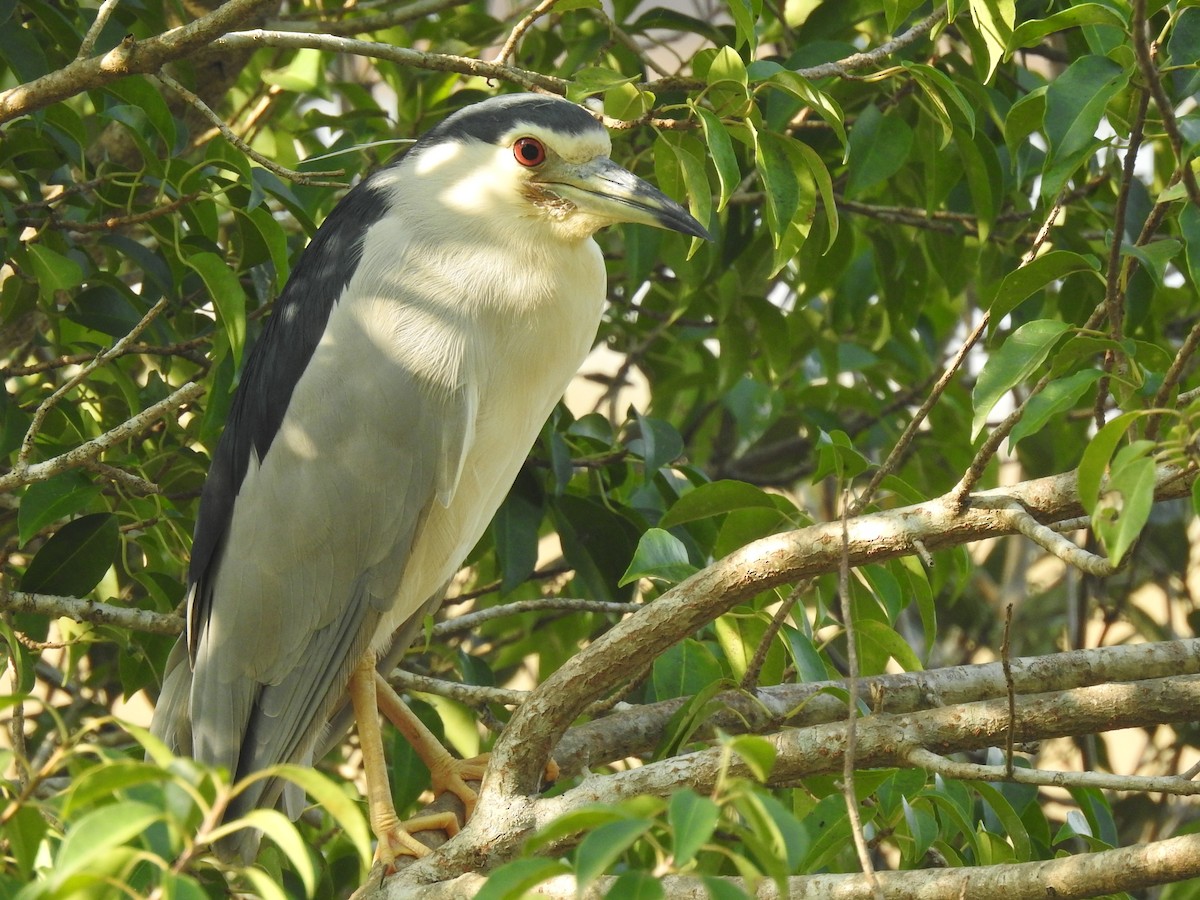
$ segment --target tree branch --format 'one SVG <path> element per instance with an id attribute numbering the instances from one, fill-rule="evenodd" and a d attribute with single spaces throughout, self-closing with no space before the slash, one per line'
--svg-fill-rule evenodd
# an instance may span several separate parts
<path id="1" fill-rule="evenodd" d="M 28 83 L 0 92 L 0 124 L 30 113 L 85 91 L 99 87 L 130 75 L 155 73 L 168 63 L 186 56 L 209 43 L 218 36 L 238 27 L 262 10 L 272 6 L 275 0 L 229 0 L 210 13 L 183 26 L 169 30 L 144 42 L 127 37 L 116 47 L 101 56 L 78 59 L 59 69 Z"/>

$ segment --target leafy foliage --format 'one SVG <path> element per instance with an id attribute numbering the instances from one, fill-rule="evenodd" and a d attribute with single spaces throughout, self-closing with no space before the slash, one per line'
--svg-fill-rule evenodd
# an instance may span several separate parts
<path id="1" fill-rule="evenodd" d="M 848 609 L 860 676 L 989 659 L 1003 644 L 1004 601 L 1022 597 L 1009 638 L 1013 655 L 1195 633 L 1196 611 L 1186 587 L 1189 509 L 1155 503 L 1158 465 L 1195 466 L 1198 406 L 1194 371 L 1200 254 L 1197 170 L 1200 9 L 1190 2 L 1022 0 L 730 3 L 713 15 L 699 9 L 566 0 L 521 34 L 485 4 L 348 5 L 320 0 L 265 8 L 318 35 L 357 34 L 430 53 L 393 65 L 314 42 L 215 43 L 173 62 L 167 71 L 214 110 L 253 151 L 306 177 L 269 170 L 215 130 L 198 106 L 151 73 L 71 82 L 66 96 L 20 109 L 17 87 L 69 69 L 86 37 L 98 53 L 149 42 L 178 23 L 176 4 L 82 5 L 30 0 L 0 8 L 0 168 L 2 372 L 0 447 L 12 475 L 0 517 L 5 592 L 108 600 L 124 608 L 169 615 L 178 607 L 199 490 L 245 357 L 301 249 L 352 179 L 394 156 L 393 140 L 415 135 L 465 103 L 539 77 L 615 123 L 613 155 L 687 202 L 718 237 L 712 244 L 634 226 L 602 233 L 612 300 L 599 340 L 623 360 L 595 402 L 559 407 L 456 589 L 479 610 L 552 595 L 641 604 L 754 540 L 838 517 L 843 490 L 884 474 L 863 508 L 884 510 L 941 496 L 967 474 L 967 489 L 1078 470 L 1079 496 L 1101 550 L 1126 567 L 1105 584 L 1079 582 L 1014 542 L 935 551 L 931 567 L 910 556 L 817 576 L 802 592 L 767 587 L 630 675 L 627 703 L 681 702 L 649 759 L 714 745 L 758 778 L 722 774 L 713 789 L 599 804 L 552 823 L 492 875 L 481 897 L 513 897 L 555 875 L 572 874 L 582 886 L 615 874 L 609 896 L 661 896 L 652 872 L 699 875 L 714 898 L 792 875 L 859 870 L 845 794 L 829 774 L 768 789 L 773 746 L 761 737 L 705 734 L 718 690 L 840 678 L 848 669 Z M 117 885 L 137 895 L 202 897 L 237 888 L 267 896 L 342 896 L 361 881 L 366 835 L 349 787 L 290 773 L 325 809 L 294 826 L 277 813 L 254 814 L 268 841 L 256 868 L 220 867 L 195 842 L 231 789 L 219 775 L 162 755 L 138 730 L 108 717 L 119 703 L 159 687 L 169 634 L 9 611 L 0 622 L 11 680 L 1 808 L 0 895 L 26 897 L 92 896 Z M 890 867 L 993 865 L 1129 843 L 1175 825 L 1174 811 L 1077 788 L 1065 814 L 1030 786 L 959 781 L 905 767 L 859 771 L 854 786 L 871 851 Z M 411 665 L 475 688 L 475 709 L 441 696 L 417 709 L 466 756 L 509 711 L 487 688 L 555 671 L 612 623 L 605 612 L 540 612 L 491 618 L 466 637 L 428 637 Z M 521 38 L 510 67 L 487 79 L 466 62 L 491 57 L 511 33 Z M 1145 768 L 1195 747 L 1195 729 L 1180 728 Z M 425 775 L 396 778 L 397 800 L 415 810 Z M 1088 769 L 1108 766 L 1104 747 L 1087 741 L 1071 752 Z"/>

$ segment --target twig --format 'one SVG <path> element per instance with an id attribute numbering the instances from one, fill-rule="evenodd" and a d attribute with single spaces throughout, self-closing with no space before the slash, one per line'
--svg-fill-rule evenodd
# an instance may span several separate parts
<path id="1" fill-rule="evenodd" d="M 848 692 L 845 743 L 842 771 L 842 789 L 860 866 L 871 885 L 875 900 L 883 900 L 882 890 L 876 878 L 862 824 L 855 787 L 855 773 L 858 762 L 856 753 L 859 688 L 859 666 L 850 594 L 849 573 L 849 491 L 843 494 L 841 522 L 842 536 L 839 570 L 839 589 L 841 609 L 847 642 L 848 672 L 846 682 Z"/>
<path id="2" fill-rule="evenodd" d="M 6 612 L 29 613 L 53 618 L 64 617 L 80 622 L 112 626 L 126 630 L 171 636 L 178 635 L 182 630 L 184 620 L 180 616 L 71 597 L 13 591 L 0 593 L 0 611 Z"/>
<path id="3" fill-rule="evenodd" d="M 439 639 L 475 629 L 486 622 L 508 616 L 533 612 L 565 610 L 579 612 L 591 612 L 616 615 L 622 615 L 637 612 L 644 604 L 601 601 L 571 598 L 548 597 L 539 599 L 512 602 L 466 613 L 436 624 L 432 630 L 433 637 Z"/>
<path id="4" fill-rule="evenodd" d="M 121 354 L 137 337 L 166 307 L 169 301 L 165 296 L 153 305 L 131 330 L 110 348 L 95 355 L 91 362 L 84 366 L 38 406 L 31 419 L 30 425 L 23 439 L 14 470 L 26 466 L 33 451 L 35 441 L 44 423 L 45 418 L 64 396 L 85 380 L 92 372 L 114 357 Z"/>
<path id="5" fill-rule="evenodd" d="M 805 580 L 794 587 L 774 615 L 758 644 L 754 656 L 750 662 L 741 681 L 742 690 L 752 691 L 757 687 L 758 679 L 769 651 L 784 623 L 791 614 L 796 604 L 812 585 L 811 580 Z"/>
<path id="6" fill-rule="evenodd" d="M 1124 287 L 1126 272 L 1121 260 L 1129 194 L 1135 175 L 1137 153 L 1143 139 L 1149 100 L 1149 93 L 1141 90 L 1122 169 L 1122 174 L 1113 215 L 1112 241 L 1109 250 L 1106 277 L 1105 305 L 1112 340 L 1119 343 L 1123 337 L 1123 326 L 1125 291 Z M 1092 414 L 1097 428 L 1103 428 L 1112 372 L 1116 363 L 1115 351 L 1110 348 L 1105 351 L 1102 365 L 1103 373 L 1098 383 Z M 1144 27 L 1144 20 L 1139 27 L 1135 11 L 1134 31 Z"/>
<path id="7" fill-rule="evenodd" d="M 998 495 L 985 497 L 971 498 L 971 504 L 977 508 L 992 510 L 1002 515 L 1013 528 L 1067 564 L 1088 574 L 1101 578 L 1111 576 L 1116 569 L 1106 558 L 1090 553 L 1063 537 L 1058 531 L 1040 523 L 1017 501 Z"/>
<path id="8" fill-rule="evenodd" d="M 476 709 L 492 702 L 508 706 L 520 706 L 529 692 L 489 686 L 472 685 L 416 674 L 400 668 L 389 674 L 388 681 L 399 691 L 419 692 L 450 698 Z"/>
<path id="9" fill-rule="evenodd" d="M 1167 134 L 1169 142 L 1191 203 L 1200 207 L 1200 190 L 1184 150 L 1184 142 L 1176 120 L 1174 108 L 1163 87 L 1159 72 L 1152 59 L 1157 46 L 1151 47 L 1146 38 L 1146 0 L 1134 0 L 1132 14 L 1132 33 L 1135 55 L 1141 73 L 1159 111 L 1163 127 Z"/>
<path id="10" fill-rule="evenodd" d="M 204 393 L 204 384 L 189 381 L 166 398 L 130 418 L 125 422 L 84 443 L 49 460 L 32 464 L 17 463 L 8 474 L 0 476 L 0 492 L 13 490 L 18 487 L 47 479 L 69 469 L 82 465 L 98 456 L 111 447 L 139 433 L 152 423 Z"/>
<path id="11" fill-rule="evenodd" d="M 34 80 L 0 92 L 0 124 L 43 108 L 86 90 L 97 88 L 133 74 L 152 74 L 170 62 L 190 55 L 219 36 L 251 20 L 258 13 L 279 0 L 227 0 L 211 12 L 184 25 L 140 41 L 129 35 L 116 47 L 101 56 L 79 59 Z"/>
<path id="12" fill-rule="evenodd" d="M 853 54 L 834 62 L 798 70 L 801 75 L 810 80 L 842 76 L 854 71 L 869 68 L 876 65 L 898 51 L 916 42 L 934 29 L 947 15 L 946 4 L 941 4 L 933 13 L 916 23 L 905 32 L 869 51 Z"/>
<path id="13" fill-rule="evenodd" d="M 1181 796 L 1200 796 L 1200 782 L 1192 781 L 1180 776 L 1153 776 L 1121 775 L 1097 772 L 1066 772 L 957 762 L 923 748 L 913 748 L 907 755 L 909 761 L 915 766 L 951 779 L 1000 782 L 1069 788 L 1074 787 L 1127 792 L 1153 792 Z"/>
<path id="14" fill-rule="evenodd" d="M 159 71 L 155 77 L 174 91 L 185 101 L 211 122 L 229 142 L 241 152 L 279 177 L 304 185 L 340 188 L 347 186 L 340 182 L 322 181 L 321 178 L 340 176 L 345 174 L 345 169 L 318 171 L 303 173 L 286 167 L 274 162 L 245 143 L 202 99 L 164 71 Z"/>
<path id="15" fill-rule="evenodd" d="M 425 17 L 461 4 L 462 0 L 419 0 L 410 4 L 376 14 L 335 19 L 318 18 L 314 19 L 281 19 L 268 22 L 265 27 L 276 30 L 310 32 L 315 30 L 321 33 L 342 36 L 372 32 L 389 28 Z M 341 9 L 351 9 L 353 4 L 344 4 Z"/>
<path id="16" fill-rule="evenodd" d="M 331 35 L 253 29 L 248 31 L 232 32 L 212 42 L 211 47 L 216 51 L 267 46 L 288 49 L 302 49 L 306 48 L 386 60 L 402 65 L 427 70 L 453 72 L 516 84 L 529 90 L 565 94 L 568 81 L 531 71 L 462 56 L 418 51 L 379 42 L 364 41 Z"/>
<path id="17" fill-rule="evenodd" d="M 97 10 L 96 17 L 81 42 L 76 58 L 80 60 L 90 56 L 99 36 L 120 0 L 103 0 Z"/>
<path id="18" fill-rule="evenodd" d="M 542 0 L 515 25 L 505 43 L 495 58 L 496 64 L 506 65 L 515 50 L 517 44 L 537 19 L 547 14 L 560 0 Z"/>
<path id="19" fill-rule="evenodd" d="M 1011 665 L 1011 630 L 1013 614 L 1013 604 L 1011 600 L 1006 605 L 1005 621 L 1001 649 L 1001 660 L 1009 707 L 1009 726 L 1005 738 L 1006 747 L 1005 762 L 1006 771 L 1011 775 L 1014 768 L 1013 756 L 1014 744 L 1014 736 L 1016 725 L 1016 694 Z"/>

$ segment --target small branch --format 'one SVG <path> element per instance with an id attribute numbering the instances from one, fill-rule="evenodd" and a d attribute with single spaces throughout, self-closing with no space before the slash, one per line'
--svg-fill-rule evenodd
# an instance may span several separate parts
<path id="1" fill-rule="evenodd" d="M 623 615 L 636 612 L 644 606 L 639 603 L 625 603 L 568 598 L 547 597 L 539 599 L 513 602 L 466 613 L 436 624 L 432 631 L 433 637 L 443 639 L 449 636 L 476 629 L 483 623 L 504 617 L 532 612 L 555 611 L 591 612 L 614 615 Z"/>
<path id="2" fill-rule="evenodd" d="M 78 598 L 13 591 L 0 594 L 0 611 L 35 614 L 53 618 L 64 617 L 80 622 L 117 627 L 126 630 L 173 636 L 182 632 L 183 620 L 180 616 L 121 606 Z"/>
<path id="3" fill-rule="evenodd" d="M 417 20 L 460 5 L 463 0 L 418 0 L 410 4 L 377 14 L 335 19 L 282 19 L 269 22 L 266 27 L 275 30 L 319 33 L 345 36 L 382 30 Z M 350 5 L 344 5 L 341 9 L 347 9 Z"/>
<path id="4" fill-rule="evenodd" d="M 121 424 L 75 448 L 43 462 L 28 464 L 17 463 L 8 474 L 0 476 L 0 492 L 13 490 L 19 487 L 39 481 L 43 481 L 71 468 L 83 465 L 108 449 L 138 434 L 154 422 L 204 393 L 204 385 L 197 382 L 188 382 L 167 397 Z"/>
<path id="5" fill-rule="evenodd" d="M 1184 149 L 1184 142 L 1178 126 L 1173 105 L 1166 93 L 1158 70 L 1153 59 L 1158 46 L 1151 46 L 1147 40 L 1146 31 L 1146 0 L 1133 0 L 1132 33 L 1135 54 L 1140 72 L 1150 93 L 1153 97 L 1175 158 L 1177 169 L 1180 173 L 1191 203 L 1200 207 L 1200 190 Z"/>
<path id="6" fill-rule="evenodd" d="M 906 756 L 913 766 L 953 779 L 1011 783 L 1064 788 L 1074 787 L 1126 792 L 1151 792 L 1179 796 L 1200 796 L 1200 782 L 1190 781 L 1180 776 L 1153 776 L 1121 775 L 1108 773 L 1051 771 L 1019 767 L 993 766 L 952 761 L 943 756 L 921 748 L 913 748 Z"/>
<path id="7" fill-rule="evenodd" d="M 388 680 L 398 691 L 420 692 L 450 698 L 470 707 L 475 710 L 492 702 L 508 706 L 520 706 L 529 692 L 481 685 L 469 685 L 421 675 L 398 668 L 389 675 Z"/>
<path id="8" fill-rule="evenodd" d="M 914 43 L 928 34 L 947 17 L 946 5 L 942 4 L 933 13 L 915 24 L 905 32 L 869 51 L 853 54 L 834 62 L 798 70 L 801 75 L 810 80 L 832 77 L 844 76 L 852 72 L 873 67 L 884 61 L 890 56 Z"/>
<path id="9" fill-rule="evenodd" d="M 784 624 L 803 595 L 811 586 L 811 581 L 806 581 L 794 587 L 772 618 L 761 639 L 741 681 L 741 689 L 752 692 L 757 686 L 760 674 L 770 649 Z"/>
<path id="10" fill-rule="evenodd" d="M 34 413 L 18 454 L 15 469 L 27 466 L 34 447 L 34 443 L 44 423 L 45 418 L 64 396 L 80 384 L 99 367 L 116 356 L 122 354 L 137 337 L 166 307 L 169 301 L 164 297 L 159 300 L 125 336 L 120 339 L 110 348 L 95 355 L 91 362 L 84 366 L 38 406 Z"/>
<path id="11" fill-rule="evenodd" d="M 1200 835 L 1190 834 L 1142 844 L 1030 862 L 878 872 L 877 877 L 886 897 L 931 900 L 966 900 L 992 897 L 1007 900 L 1074 900 L 1187 880 L 1200 876 Z M 690 874 L 668 874 L 655 879 L 668 900 L 697 900 L 712 896 L 710 884 L 719 880 L 734 893 L 740 892 L 764 900 L 865 900 L 872 896 L 872 884 L 864 874 L 850 873 L 791 876 L 781 888 L 773 879 L 763 879 L 752 885 L 737 876 L 701 876 Z M 609 895 L 619 876 L 600 876 L 583 890 L 572 875 L 561 875 L 532 888 L 529 895 L 550 900 L 598 900 Z M 445 881 L 420 886 L 421 900 L 454 900 L 479 893 L 487 877 L 473 872 Z M 398 885 L 396 890 L 381 890 L 370 895 L 368 900 L 397 900 L 404 895 Z"/>
<path id="12" fill-rule="evenodd" d="M 96 17 L 80 44 L 76 59 L 83 60 L 91 55 L 98 38 L 120 0 L 103 0 L 97 10 Z"/>
<path id="13" fill-rule="evenodd" d="M 1108 560 L 1081 548 L 1064 537 L 1059 531 L 1041 524 L 1020 504 L 1004 497 L 989 497 L 971 501 L 1003 514 L 1012 528 L 1036 543 L 1045 550 L 1069 565 L 1091 575 L 1102 578 L 1112 575 L 1117 570 Z"/>
<path id="14" fill-rule="evenodd" d="M 303 173 L 280 165 L 252 148 L 235 133 L 203 100 L 164 71 L 159 71 L 155 77 L 175 92 L 186 102 L 212 123 L 228 141 L 242 153 L 281 178 L 305 185 L 340 188 L 347 186 L 343 183 L 319 180 L 323 178 L 340 176 L 346 174 L 344 169 Z"/>
<path id="15" fill-rule="evenodd" d="M 513 54 L 518 43 L 531 26 L 541 17 L 547 14 L 560 0 L 542 0 L 516 24 L 505 43 L 495 58 L 494 62 L 501 65 L 505 65 Z"/>
<path id="16" fill-rule="evenodd" d="M 841 524 L 842 551 L 839 563 L 839 589 L 841 610 L 847 642 L 848 675 L 846 679 L 847 691 L 847 710 L 845 722 L 845 747 L 842 760 L 842 782 L 841 786 L 861 871 L 872 885 L 874 900 L 884 900 L 881 888 L 876 878 L 859 811 L 855 782 L 855 773 L 858 766 L 857 751 L 857 724 L 859 716 L 859 666 L 857 648 L 857 636 L 854 627 L 849 575 L 850 568 L 848 519 L 849 513 L 849 491 L 843 493 Z"/>
<path id="17" fill-rule="evenodd" d="M 533 91 L 565 94 L 568 81 L 535 72 L 461 56 L 418 51 L 383 43 L 358 40 L 338 36 L 255 29 L 247 31 L 229 33 L 213 42 L 211 46 L 216 51 L 268 46 L 287 49 L 315 49 L 379 59 L 418 69 L 451 72 L 512 83 Z"/>
<path id="18" fill-rule="evenodd" d="M 1104 683 L 1200 673 L 1200 638 L 1183 641 L 1130 645 L 1071 651 L 1047 656 L 1010 658 L 1007 673 L 1001 662 L 958 666 L 907 673 L 862 678 L 863 693 L 876 699 L 873 705 L 875 713 L 899 714 L 975 701 L 1064 690 Z M 718 708 L 696 738 L 709 741 L 717 728 L 729 734 L 762 733 L 835 722 L 845 718 L 844 681 L 773 685 L 756 690 L 752 696 L 740 691 L 727 691 L 713 698 Z M 618 711 L 603 720 L 572 727 L 554 749 L 554 757 L 565 775 L 576 775 L 588 769 L 653 750 L 672 717 L 690 698 L 680 698 Z"/>
<path id="19" fill-rule="evenodd" d="M 0 124 L 43 108 L 77 94 L 135 74 L 152 74 L 171 62 L 190 55 L 219 36 L 245 23 L 278 0 L 228 0 L 210 13 L 184 25 L 142 41 L 127 37 L 116 47 L 101 56 L 80 59 L 32 81 L 0 92 Z"/>

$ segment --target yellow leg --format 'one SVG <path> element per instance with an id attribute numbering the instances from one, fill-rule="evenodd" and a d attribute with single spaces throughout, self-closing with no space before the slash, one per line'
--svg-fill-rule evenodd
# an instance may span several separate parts
<path id="1" fill-rule="evenodd" d="M 478 793 L 467 785 L 468 781 L 482 781 L 488 758 L 486 754 L 467 760 L 459 760 L 450 755 L 440 742 L 408 707 L 382 676 L 376 673 L 374 686 L 379 709 L 409 743 L 430 771 L 434 795 L 448 791 L 454 794 L 463 802 L 467 820 L 473 813 Z"/>
<path id="2" fill-rule="evenodd" d="M 378 840 L 376 859 L 386 866 L 391 866 L 397 856 L 403 854 L 419 857 L 430 853 L 429 848 L 413 838 L 411 831 L 443 830 L 452 835 L 458 831 L 458 820 L 452 813 L 448 813 L 419 817 L 402 825 L 397 817 L 392 800 L 378 716 L 374 654 L 368 653 L 360 662 L 351 676 L 349 690 L 357 724 L 364 762 L 371 827 Z"/>

